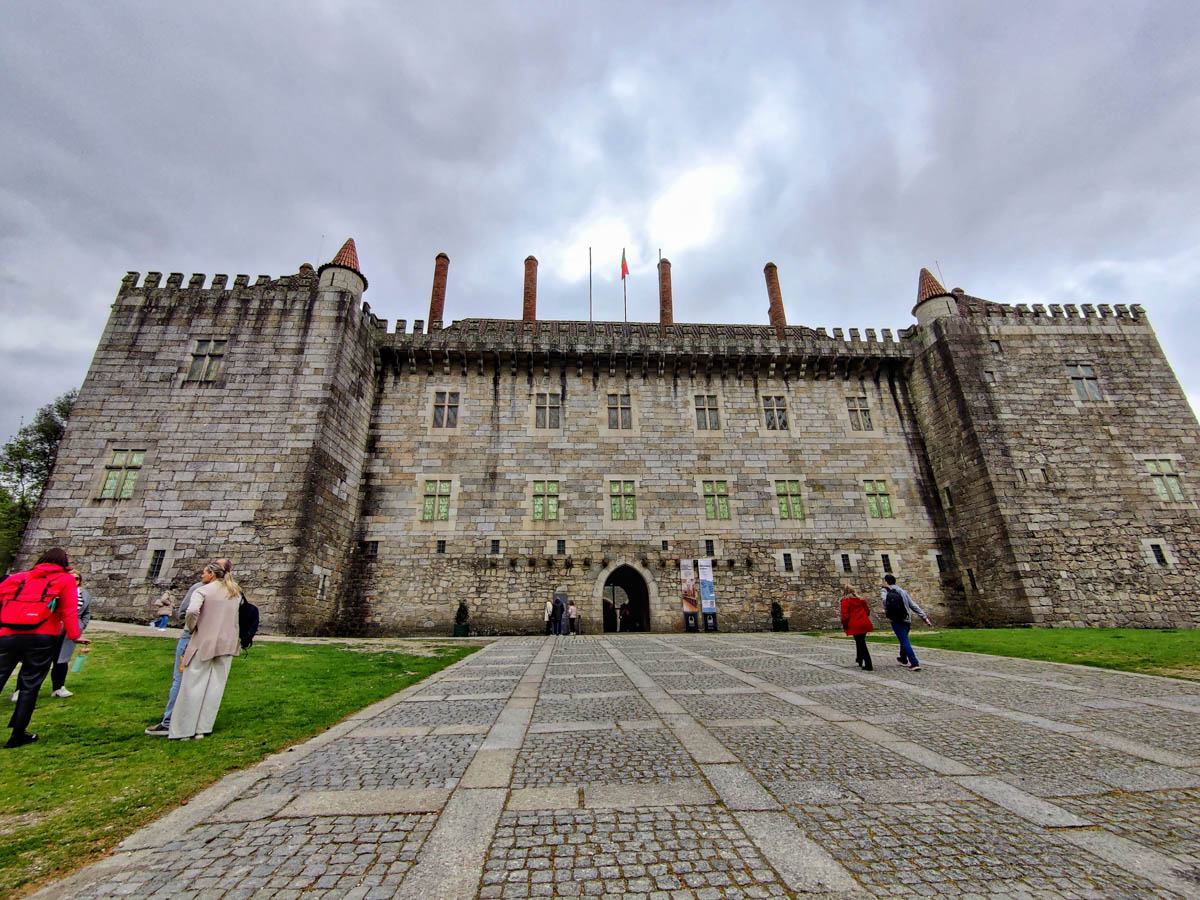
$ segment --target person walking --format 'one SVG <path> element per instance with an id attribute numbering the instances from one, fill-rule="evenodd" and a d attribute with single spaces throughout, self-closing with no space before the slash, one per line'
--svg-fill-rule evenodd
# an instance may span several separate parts
<path id="1" fill-rule="evenodd" d="M 552 599 L 547 599 L 545 604 L 544 611 L 545 634 L 549 636 L 552 632 L 552 617 L 554 605 Z"/>
<path id="2" fill-rule="evenodd" d="M 204 585 L 201 580 L 191 585 L 184 595 L 178 611 L 178 618 L 182 620 L 183 627 L 175 649 L 172 681 L 169 689 L 168 698 L 160 722 L 145 729 L 143 733 L 153 736 L 167 736 L 182 681 L 182 658 L 190 642 L 192 633 L 187 623 L 187 614 L 191 600 L 197 590 Z M 215 560 L 228 572 L 232 571 L 231 561 L 224 557 L 219 557 Z"/>
<path id="3" fill-rule="evenodd" d="M 873 671 L 873 663 L 866 642 L 865 636 L 874 630 L 870 617 L 868 604 L 865 600 L 857 596 L 853 586 L 845 582 L 842 587 L 841 611 L 841 622 L 845 633 L 853 637 L 856 648 L 856 662 L 864 671 Z"/>
<path id="4" fill-rule="evenodd" d="M 242 592 L 233 577 L 218 560 L 213 560 L 203 568 L 201 575 L 202 586 L 195 591 L 185 617 L 193 636 L 182 657 L 183 670 L 177 705 L 170 722 L 168 737 L 175 740 L 201 738 L 211 733 L 217 716 L 233 658 L 239 653 L 238 606 Z"/>
<path id="5" fill-rule="evenodd" d="M 53 691 L 52 696 L 66 699 L 74 694 L 65 688 L 65 682 L 69 669 L 68 665 L 76 647 L 75 641 L 68 639 L 65 632 L 59 638 L 60 648 L 50 674 Z M 78 595 L 78 616 L 81 633 L 87 628 L 91 618 L 91 597 L 89 592 L 82 588 L 82 577 L 77 573 L 72 573 L 76 584 Z"/>
<path id="6" fill-rule="evenodd" d="M 71 575 L 68 554 L 63 548 L 55 547 L 42 554 L 32 569 L 11 575 L 0 584 L 0 658 L 0 692 L 17 665 L 22 665 L 18 681 L 18 699 L 9 723 L 12 733 L 4 747 L 14 748 L 33 743 L 39 738 L 28 730 L 41 685 L 54 662 L 60 635 L 65 630 L 68 639 L 81 644 L 91 643 L 81 637 L 78 613 L 78 593 L 75 580 Z"/>
<path id="7" fill-rule="evenodd" d="M 915 671 L 920 670 L 920 665 L 909 639 L 912 613 L 918 615 L 927 625 L 931 625 L 930 619 L 905 590 L 897 585 L 895 575 L 888 573 L 884 578 L 884 583 L 881 590 L 881 601 L 885 612 L 900 643 L 900 654 L 896 661 Z"/>
<path id="8" fill-rule="evenodd" d="M 573 635 L 577 633 L 577 609 L 574 601 L 570 601 L 567 609 L 567 613 L 569 624 L 569 633 Z"/>
<path id="9" fill-rule="evenodd" d="M 159 630 L 165 630 L 168 624 L 170 615 L 174 607 L 174 601 L 169 591 L 164 590 L 156 603 L 155 612 L 155 618 L 150 624 L 151 627 L 155 627 Z"/>

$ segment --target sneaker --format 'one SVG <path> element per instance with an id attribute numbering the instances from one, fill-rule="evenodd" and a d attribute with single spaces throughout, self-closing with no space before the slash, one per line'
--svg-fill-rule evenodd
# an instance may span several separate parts
<path id="1" fill-rule="evenodd" d="M 20 692 L 19 689 L 13 693 L 11 697 L 11 702 L 16 703 L 18 702 Z"/>
<path id="2" fill-rule="evenodd" d="M 4 748 L 14 748 L 30 744 L 38 740 L 37 734 L 26 732 L 19 736 L 15 734 L 5 743 Z"/>
<path id="3" fill-rule="evenodd" d="M 918 671 L 922 668 L 917 664 L 913 664 L 909 666 L 910 670 L 917 671 Z"/>
<path id="4" fill-rule="evenodd" d="M 169 726 L 159 723 L 144 729 L 144 734 L 155 736 L 167 736 L 169 733 Z"/>
<path id="5" fill-rule="evenodd" d="M 73 693 L 64 687 L 54 690 L 51 695 L 58 698 L 67 698 L 73 696 Z"/>
<path id="6" fill-rule="evenodd" d="M 206 736 L 203 734 L 197 734 L 193 736 L 193 740 L 200 740 L 204 738 Z"/>

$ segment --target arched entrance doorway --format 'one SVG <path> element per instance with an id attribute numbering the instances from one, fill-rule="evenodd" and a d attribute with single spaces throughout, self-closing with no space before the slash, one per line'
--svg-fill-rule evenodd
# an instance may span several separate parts
<path id="1" fill-rule="evenodd" d="M 603 586 L 603 626 L 605 632 L 645 632 L 650 630 L 650 604 L 648 587 L 641 574 L 630 565 L 621 565 L 610 573 Z"/>

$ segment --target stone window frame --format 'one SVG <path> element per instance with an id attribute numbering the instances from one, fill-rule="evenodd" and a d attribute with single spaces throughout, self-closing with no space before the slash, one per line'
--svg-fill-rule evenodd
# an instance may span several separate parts
<path id="1" fill-rule="evenodd" d="M 225 361 L 228 355 L 230 341 L 227 335 L 222 337 L 194 337 L 191 356 L 181 382 L 182 384 L 197 385 L 218 384 L 225 374 Z"/>
<path id="2" fill-rule="evenodd" d="M 1065 363 L 1072 390 L 1072 396 L 1076 405 L 1089 405 L 1106 402 L 1106 392 L 1102 390 L 1095 369 L 1095 364 L 1089 361 L 1076 360 Z M 1083 370 L 1088 370 L 1085 375 Z"/>
<path id="3" fill-rule="evenodd" d="M 768 474 L 768 494 L 775 526 L 789 528 L 811 527 L 811 513 L 810 494 L 807 483 L 806 476 L 792 473 Z M 800 500 L 803 514 L 800 518 L 783 518 L 779 505 L 779 498 L 777 482 L 799 482 L 799 493 L 794 495 L 789 490 L 788 497 L 798 496 Z"/>
<path id="4" fill-rule="evenodd" d="M 1159 503 L 1170 506 L 1192 505 L 1183 486 L 1180 468 L 1183 458 L 1180 454 L 1159 453 L 1154 455 L 1146 454 L 1137 457 L 1141 464 L 1142 474 L 1151 484 L 1154 499 Z M 1161 471 L 1164 463 L 1170 467 L 1170 471 Z M 1174 492 L 1179 494 L 1178 498 L 1173 497 Z"/>
<path id="5" fill-rule="evenodd" d="M 148 542 L 143 553 L 141 572 L 145 573 L 142 579 L 153 584 L 169 584 L 174 575 L 176 538 L 164 538 L 162 539 L 153 539 Z M 157 551 L 163 551 L 163 561 L 156 576 L 150 577 L 150 571 L 154 556 Z"/>
<path id="6" fill-rule="evenodd" d="M 523 505 L 522 527 L 527 530 L 556 530 L 560 529 L 565 519 L 564 490 L 564 480 L 556 474 L 551 472 L 535 472 L 525 474 L 525 495 Z M 550 519 L 544 518 L 534 519 L 535 495 L 535 486 L 538 482 L 557 482 L 558 489 L 556 494 L 557 502 L 556 518 Z"/>
<path id="7" fill-rule="evenodd" d="M 607 473 L 603 475 L 602 488 L 601 509 L 603 526 L 606 531 L 631 531 L 640 530 L 645 527 L 646 499 L 642 490 L 641 476 L 624 473 Z M 633 482 L 634 517 L 630 519 L 613 519 L 611 507 L 611 486 L 613 482 Z"/>
<path id="8" fill-rule="evenodd" d="M 776 573 L 784 577 L 798 580 L 802 574 L 803 553 L 799 548 L 783 547 L 772 552 L 772 557 L 775 562 Z M 787 571 L 784 555 L 790 555 L 792 563 L 792 569 Z"/>
<path id="9" fill-rule="evenodd" d="M 1044 466 L 1027 466 L 1025 467 L 1018 467 L 1017 471 L 1022 485 L 1026 486 L 1035 485 L 1046 485 L 1050 483 L 1051 479 L 1048 469 Z"/>
<path id="10" fill-rule="evenodd" d="M 695 485 L 700 501 L 698 520 L 702 529 L 706 529 L 732 527 L 737 519 L 732 493 L 734 484 L 733 479 L 723 474 L 712 474 L 695 477 Z M 723 496 L 726 502 L 727 517 L 722 518 L 718 516 L 712 518 L 708 518 L 708 506 L 707 502 L 709 494 L 706 490 L 706 483 L 713 483 L 715 488 L 717 482 L 725 484 L 726 489 L 723 495 L 713 494 L 715 508 L 717 496 Z"/>
<path id="11" fill-rule="evenodd" d="M 697 541 L 697 560 L 707 558 L 713 560 L 715 568 L 717 560 L 724 558 L 724 539 L 718 535 L 709 533 L 710 534 L 702 534 Z M 707 542 L 711 542 L 713 546 L 713 552 L 710 556 L 707 552 Z"/>
<path id="12" fill-rule="evenodd" d="M 850 432 L 872 432 L 876 430 L 871 415 L 869 400 L 865 393 L 857 393 L 853 396 L 846 396 L 845 409 Z"/>
<path id="13" fill-rule="evenodd" d="M 941 579 L 950 573 L 950 563 L 947 554 L 937 549 L 927 551 L 923 556 L 929 566 L 929 570 L 936 579 Z M 938 561 L 939 557 L 942 561 L 940 565 Z"/>
<path id="14" fill-rule="evenodd" d="M 763 391 L 756 393 L 758 431 L 764 437 L 792 436 L 793 405 L 787 391 L 782 389 L 778 391 Z M 784 427 L 778 427 L 778 413 L 781 409 L 784 414 Z M 768 412 L 772 413 L 772 419 L 777 423 L 775 427 L 768 427 Z M 772 406 L 767 406 L 769 399 Z M 780 400 L 784 401 L 779 405 Z"/>
<path id="15" fill-rule="evenodd" d="M 905 570 L 902 553 L 891 547 L 885 547 L 875 553 L 875 559 L 879 564 L 880 580 L 883 574 L 891 574 L 895 575 L 899 578 L 903 576 Z M 883 558 L 885 555 L 888 559 L 889 569 L 884 565 Z"/>
<path id="16" fill-rule="evenodd" d="M 890 478 L 884 475 L 867 473 L 860 476 L 858 480 L 859 489 L 862 493 L 866 516 L 868 522 L 886 522 L 899 518 L 899 512 L 896 494 L 895 486 Z M 886 497 L 889 515 L 872 515 L 871 496 L 880 497 Z M 884 487 L 883 491 L 877 487 L 881 483 Z M 882 509 L 876 501 L 876 507 Z"/>
<path id="17" fill-rule="evenodd" d="M 996 383 L 995 370 L 985 369 L 982 374 L 982 381 L 987 384 L 992 384 Z"/>
<path id="18" fill-rule="evenodd" d="M 543 435 L 562 432 L 564 428 L 564 418 L 565 406 L 561 392 L 547 389 L 531 392 L 531 425 L 532 433 L 536 435 Z M 544 424 L 539 424 L 539 414 L 544 412 Z M 551 419 L 556 419 L 556 424 L 550 424 Z"/>
<path id="19" fill-rule="evenodd" d="M 861 575 L 863 571 L 863 559 L 861 554 L 855 551 L 844 548 L 840 548 L 833 551 L 830 558 L 834 574 L 841 579 L 851 575 Z M 850 566 L 850 572 L 845 571 L 843 556 L 849 559 Z"/>
<path id="20" fill-rule="evenodd" d="M 453 532 L 457 523 L 457 508 L 459 504 L 460 486 L 460 476 L 436 471 L 421 472 L 414 474 L 414 513 L 412 520 L 414 530 L 425 532 Z M 450 485 L 447 520 L 436 519 L 426 520 L 422 519 L 424 504 L 424 486 L 426 481 L 449 481 Z"/>
<path id="21" fill-rule="evenodd" d="M 616 439 L 624 439 L 641 436 L 640 424 L 641 398 L 633 384 L 624 384 L 618 387 L 602 387 L 596 392 L 600 395 L 599 411 L 599 433 L 601 437 Z M 625 396 L 629 397 L 629 410 L 630 426 L 626 428 L 609 428 L 609 395 L 615 395 L 619 398 Z M 618 411 L 622 408 L 618 405 Z"/>
<path id="22" fill-rule="evenodd" d="M 724 431 L 724 418 L 720 392 L 712 393 L 706 390 L 691 390 L 692 406 L 692 415 L 691 419 L 692 429 L 695 434 L 702 436 L 722 435 Z M 705 422 L 704 426 L 700 425 L 702 415 Z M 713 427 L 712 423 L 714 416 L 717 424 Z M 702 407 L 699 402 L 702 398 L 705 402 Z"/>
<path id="23" fill-rule="evenodd" d="M 90 499 L 93 503 L 117 505 L 141 500 L 144 493 L 146 480 L 145 475 L 151 468 L 154 446 L 152 442 L 146 441 L 112 440 L 108 442 L 97 466 L 97 472 L 90 494 Z M 128 480 L 127 474 L 117 476 L 119 480 L 114 487 L 114 496 L 102 496 L 107 483 L 109 472 L 127 473 L 136 470 L 129 496 L 125 497 L 119 496 Z M 116 461 L 117 452 L 142 454 L 141 463 L 135 467 L 126 462 L 118 465 Z M 147 571 L 148 564 L 142 571 Z"/>
<path id="24" fill-rule="evenodd" d="M 432 439 L 448 440 L 461 433 L 466 393 L 461 386 L 452 387 L 445 384 L 434 384 L 427 387 L 425 395 L 423 411 L 425 431 L 427 436 Z M 457 395 L 458 399 L 455 409 L 455 425 L 451 426 L 434 426 L 435 410 L 438 393 L 447 394 L 447 400 L 451 394 Z"/>
<path id="25" fill-rule="evenodd" d="M 1157 537 L 1153 538 L 1143 538 L 1140 543 L 1143 555 L 1147 564 L 1152 570 L 1167 571 L 1175 571 L 1177 567 L 1177 561 L 1172 548 L 1166 540 Z M 1160 563 L 1153 552 L 1156 545 L 1164 556 L 1164 562 Z"/>

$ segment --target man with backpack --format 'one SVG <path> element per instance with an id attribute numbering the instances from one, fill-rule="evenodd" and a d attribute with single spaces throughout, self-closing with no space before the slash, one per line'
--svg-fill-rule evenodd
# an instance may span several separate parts
<path id="1" fill-rule="evenodd" d="M 22 665 L 18 681 L 18 701 L 9 723 L 12 733 L 5 747 L 14 749 L 37 741 L 37 735 L 27 731 L 41 685 L 55 660 L 65 628 L 66 638 L 80 644 L 91 643 L 81 637 L 76 581 L 70 571 L 68 555 L 63 548 L 52 548 L 41 555 L 32 569 L 11 575 L 0 584 L 0 692 L 17 665 Z"/>
<path id="2" fill-rule="evenodd" d="M 881 600 L 884 612 L 891 624 L 892 628 L 900 643 L 899 663 L 915 671 L 920 670 L 920 665 L 909 639 L 909 632 L 911 628 L 911 615 L 916 613 L 927 625 L 931 624 L 930 619 L 905 590 L 897 586 L 895 576 L 889 573 L 885 575 L 881 593 Z"/>

